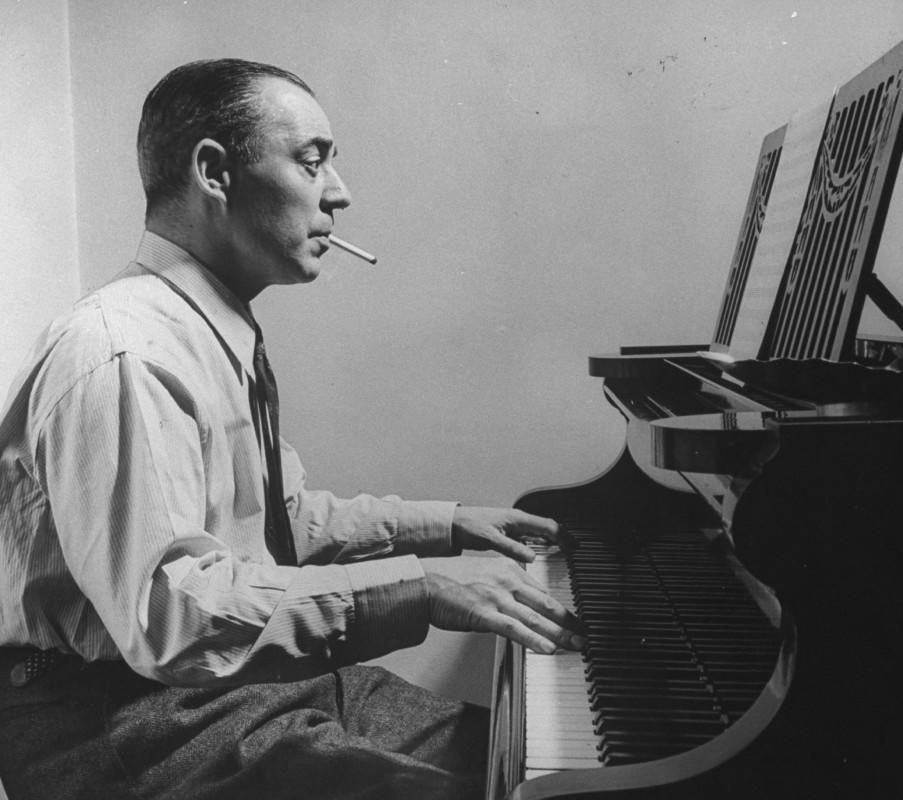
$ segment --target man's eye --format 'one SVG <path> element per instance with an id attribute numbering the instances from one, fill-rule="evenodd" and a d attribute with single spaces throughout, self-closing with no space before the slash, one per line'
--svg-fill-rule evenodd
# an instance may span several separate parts
<path id="1" fill-rule="evenodd" d="M 317 158 L 313 159 L 306 159 L 301 163 L 309 172 L 313 174 L 317 173 L 322 166 L 324 160 Z"/>

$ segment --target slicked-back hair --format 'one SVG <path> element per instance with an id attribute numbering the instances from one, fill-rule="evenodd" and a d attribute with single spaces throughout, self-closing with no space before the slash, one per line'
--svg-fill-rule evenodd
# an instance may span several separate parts
<path id="1" fill-rule="evenodd" d="M 293 73 L 268 64 L 230 58 L 195 61 L 173 69 L 151 91 L 144 102 L 137 140 L 139 170 L 149 209 L 179 197 L 187 184 L 192 151 L 201 138 L 210 138 L 219 143 L 229 155 L 245 163 L 253 163 L 259 156 L 259 147 L 264 121 L 259 96 L 258 80 L 268 77 L 281 78 L 294 84 L 313 96 L 313 92 L 305 82 Z"/>

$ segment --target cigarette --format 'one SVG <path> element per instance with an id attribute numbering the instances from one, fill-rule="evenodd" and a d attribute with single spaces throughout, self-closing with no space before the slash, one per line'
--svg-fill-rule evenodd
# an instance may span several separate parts
<path id="1" fill-rule="evenodd" d="M 377 257 L 370 253 L 330 233 L 328 238 L 331 244 L 372 264 L 377 264 Z"/>

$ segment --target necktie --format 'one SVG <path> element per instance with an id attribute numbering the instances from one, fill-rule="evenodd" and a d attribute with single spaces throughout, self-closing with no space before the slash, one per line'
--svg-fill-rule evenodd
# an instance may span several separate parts
<path id="1" fill-rule="evenodd" d="M 257 401 L 260 419 L 261 437 L 265 454 L 268 476 L 266 498 L 266 510 L 265 533 L 267 547 L 278 564 L 297 566 L 297 557 L 284 498 L 283 480 L 279 441 L 278 408 L 278 396 L 275 378 L 267 358 L 260 328 L 255 324 L 254 370 Z"/>

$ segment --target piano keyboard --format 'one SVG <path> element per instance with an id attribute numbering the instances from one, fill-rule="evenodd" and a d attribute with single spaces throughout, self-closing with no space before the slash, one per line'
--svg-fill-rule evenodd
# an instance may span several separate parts
<path id="1" fill-rule="evenodd" d="M 582 653 L 562 650 L 550 656 L 526 651 L 524 664 L 526 707 L 525 765 L 527 779 L 551 771 L 599 766 L 598 753 L 598 737 L 593 729 L 584 664 Z M 527 566 L 527 572 L 547 588 L 549 594 L 571 611 L 575 611 L 568 568 L 564 555 L 556 550 L 539 548 L 536 560 Z"/>
<path id="2" fill-rule="evenodd" d="M 599 531 L 570 528 L 579 547 L 568 557 L 554 549 L 541 549 L 527 571 L 548 588 L 551 594 L 580 616 L 587 629 L 587 645 L 583 653 L 525 654 L 525 777 L 530 778 L 546 772 L 644 762 L 684 752 L 717 736 L 745 712 L 770 678 L 779 649 L 778 633 L 724 558 L 717 554 L 699 530 L 677 531 L 626 543 L 620 537 L 605 537 Z"/>

